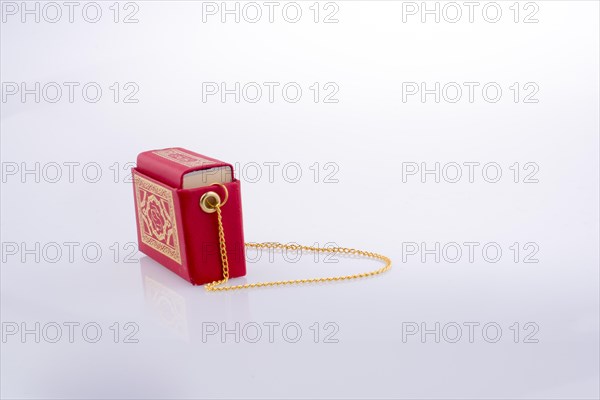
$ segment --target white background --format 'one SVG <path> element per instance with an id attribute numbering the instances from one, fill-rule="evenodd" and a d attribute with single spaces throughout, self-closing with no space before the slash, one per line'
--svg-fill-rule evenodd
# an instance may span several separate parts
<path id="1" fill-rule="evenodd" d="M 598 160 L 599 7 L 596 1 L 543 1 L 518 3 L 518 22 L 514 22 L 514 2 L 497 2 L 503 16 L 494 24 L 482 17 L 483 1 L 468 22 L 468 8 L 459 2 L 463 17 L 455 23 L 425 15 L 402 15 L 411 5 L 392 1 L 337 1 L 333 6 L 320 2 L 318 23 L 314 22 L 313 2 L 298 2 L 303 15 L 297 24 L 285 21 L 279 5 L 270 24 L 262 1 L 263 18 L 256 23 L 204 14 L 200 1 L 119 3 L 119 22 L 114 23 L 114 2 L 100 3 L 101 19 L 93 24 L 82 18 L 83 1 L 75 10 L 73 24 L 68 21 L 68 8 L 60 3 L 63 15 L 55 24 L 31 15 L 12 14 L 4 1 L 1 40 L 2 265 L 1 270 L 2 329 L 1 390 L 2 398 L 309 398 L 599 398 Z M 127 173 L 139 151 L 178 146 L 240 165 L 246 240 L 336 244 L 380 252 L 393 258 L 393 271 L 362 281 L 212 294 L 193 286 L 131 248 L 136 239 L 132 190 Z M 265 255 L 259 262 L 248 262 L 248 275 L 234 283 L 351 273 L 378 267 L 375 262 L 337 257 L 338 262 Z M 203 102 L 203 83 L 279 82 L 272 104 L 265 93 L 258 103 L 211 96 Z M 416 95 L 403 100 L 404 82 L 425 82 L 429 89 L 455 81 L 465 90 L 457 103 Z M 50 83 L 77 82 L 72 103 L 65 85 L 57 103 L 47 101 L 55 92 L 25 95 L 6 92 L 24 82 L 29 89 Z M 328 81 L 338 86 L 337 103 L 315 102 L 310 87 L 317 81 L 323 90 Z M 402 176 L 409 164 L 432 168 L 440 162 L 440 182 L 431 174 Z M 282 98 L 281 87 L 290 81 L 300 85 L 303 94 L 295 104 Z M 99 102 L 87 102 L 80 89 L 91 81 L 103 89 Z M 480 88 L 491 82 L 502 87 L 498 102 L 484 100 Z M 94 344 L 81 332 L 85 323 L 102 327 L 102 337 Z M 481 171 L 487 162 L 499 165 L 503 176 L 495 183 Z M 233 334 L 203 336 L 210 327 L 233 329 L 240 324 L 239 344 Z M 122 102 L 127 82 L 137 85 L 136 103 Z M 462 165 L 463 178 L 453 184 L 451 171 L 448 162 Z M 481 252 L 488 242 L 503 251 L 498 260 Z M 407 328 L 417 326 L 439 332 L 425 335 L 407 335 Z M 293 344 L 294 330 L 282 333 L 285 323 L 302 329 L 302 336 Z M 524 102 L 528 82 L 538 89 L 533 102 Z M 478 82 L 472 103 L 462 82 Z M 464 162 L 480 162 L 470 183 Z M 264 330 L 257 344 L 248 339 L 257 324 Z M 464 251 L 455 263 L 449 252 L 455 242 Z M 280 323 L 270 344 L 266 323 Z M 408 250 L 434 247 L 439 243 L 439 255 Z M 525 183 L 526 163 L 536 170 L 531 182 Z M 478 243 L 471 263 L 465 241 Z M 77 323 L 71 344 L 65 323 Z M 134 10 L 137 23 L 123 23 L 123 17 Z M 110 88 L 116 81 L 121 89 L 117 103 Z M 337 23 L 322 22 L 335 7 Z M 62 326 L 62 336 L 53 344 L 55 324 Z M 266 163 L 279 162 L 270 180 Z M 522 21 L 535 9 L 536 24 Z M 467 323 L 478 323 L 470 341 Z M 520 94 L 515 103 L 513 83 L 519 82 Z M 462 327 L 462 336 L 455 340 L 455 325 Z M 75 242 L 72 259 L 65 243 Z M 520 173 L 515 183 L 514 164 L 519 163 Z M 93 183 L 98 165 L 103 176 Z M 72 180 L 66 163 L 74 163 Z M 93 248 L 103 250 L 97 260 Z"/>

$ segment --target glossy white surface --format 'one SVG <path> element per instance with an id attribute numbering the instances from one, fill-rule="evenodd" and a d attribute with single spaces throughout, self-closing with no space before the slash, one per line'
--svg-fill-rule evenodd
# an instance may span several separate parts
<path id="1" fill-rule="evenodd" d="M 2 163 L 1 396 L 7 398 L 599 398 L 598 151 L 598 76 L 599 38 L 597 2 L 538 2 L 538 24 L 513 23 L 509 2 L 500 2 L 504 13 L 501 22 L 419 23 L 418 18 L 402 24 L 402 2 L 337 2 L 339 24 L 312 23 L 311 3 L 300 3 L 305 15 L 299 23 L 219 23 L 217 18 L 203 24 L 201 2 L 138 2 L 137 24 L 113 23 L 110 3 L 102 3 L 103 19 L 97 23 L 21 23 L 11 16 L 1 27 L 2 82 L 96 82 L 104 89 L 101 101 L 22 102 L 13 96 L 2 102 L 1 137 Z M 131 247 L 136 240 L 132 190 L 126 172 L 139 151 L 177 145 L 237 164 L 242 184 L 246 240 L 324 244 L 328 242 L 380 252 L 393 258 L 394 268 L 384 276 L 353 282 L 211 294 L 190 285 Z M 235 282 L 285 279 L 363 271 L 376 263 L 348 258 L 327 259 L 263 254 L 258 261 L 248 263 L 248 276 Z M 402 82 L 496 82 L 505 90 L 499 102 L 402 102 Z M 202 82 L 296 82 L 305 90 L 299 103 L 202 100 Z M 415 176 L 402 177 L 403 163 L 499 163 L 502 180 L 490 184 L 477 174 L 474 183 L 422 182 Z M 314 103 L 309 85 L 336 82 L 339 104 Z M 114 103 L 111 84 L 134 82 L 140 87 L 134 104 Z M 513 102 L 512 83 L 536 82 L 538 103 Z M 439 338 L 407 334 L 422 323 L 433 330 L 439 322 Z M 438 256 L 409 253 L 422 242 L 430 249 L 440 244 Z M 537 164 L 536 183 L 523 183 L 527 162 Z M 300 168 L 303 177 L 295 184 L 293 170 L 282 176 L 283 165 Z M 471 263 L 466 242 L 478 242 Z M 39 164 L 39 177 L 21 171 Z M 280 162 L 270 183 L 268 164 Z M 514 183 L 514 162 L 520 163 L 519 183 Z M 260 165 L 262 178 L 253 184 L 255 166 Z M 498 262 L 490 262 L 496 247 L 503 251 Z M 462 251 L 459 261 L 452 262 L 457 243 Z M 62 177 L 51 183 L 56 162 Z M 71 183 L 67 163 L 76 163 Z M 91 184 L 97 165 L 103 176 Z M 480 250 L 491 242 L 487 261 Z M 239 327 L 239 335 L 219 333 Z M 493 344 L 497 326 L 503 331 Z M 92 343 L 98 326 L 102 334 Z"/>

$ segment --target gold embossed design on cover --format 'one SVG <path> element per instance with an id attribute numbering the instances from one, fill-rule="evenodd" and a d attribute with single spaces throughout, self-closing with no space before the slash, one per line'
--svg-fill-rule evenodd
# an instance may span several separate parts
<path id="1" fill-rule="evenodd" d="M 214 164 L 214 161 L 210 160 L 187 153 L 177 149 L 167 149 L 163 150 L 154 151 L 153 153 L 174 162 L 184 165 L 188 167 L 193 167 L 211 164 Z"/>
<path id="2" fill-rule="evenodd" d="M 180 250 L 173 197 L 172 191 L 137 175 L 134 175 L 140 234 L 142 242 L 181 265 L 181 255 Z"/>

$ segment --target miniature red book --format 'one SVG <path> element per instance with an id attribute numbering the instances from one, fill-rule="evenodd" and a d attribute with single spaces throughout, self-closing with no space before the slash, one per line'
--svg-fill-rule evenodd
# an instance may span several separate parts
<path id="1" fill-rule="evenodd" d="M 246 272 L 240 186 L 240 182 L 234 178 L 232 165 L 182 148 L 168 148 L 144 152 L 138 155 L 137 164 L 132 173 L 133 179 L 139 250 L 188 281 L 196 285 L 206 284 L 223 278 L 219 244 L 218 226 L 214 215 L 203 212 L 200 206 L 200 198 L 208 191 L 216 192 L 222 197 L 226 196 L 222 187 L 213 183 L 222 184 L 228 191 L 227 205 L 223 207 L 222 214 L 229 264 L 229 277 L 237 277 L 244 276 Z"/>

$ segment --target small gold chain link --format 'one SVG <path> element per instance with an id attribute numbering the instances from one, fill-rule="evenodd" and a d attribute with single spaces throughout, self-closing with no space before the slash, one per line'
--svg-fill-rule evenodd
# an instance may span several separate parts
<path id="1" fill-rule="evenodd" d="M 205 285 L 206 291 L 228 291 L 258 287 L 327 282 L 356 279 L 381 274 L 391 269 L 391 259 L 381 254 L 350 248 L 338 247 L 324 248 L 292 244 L 284 244 L 276 242 L 252 243 L 245 243 L 246 248 L 291 250 L 296 251 L 300 250 L 317 252 L 322 253 L 335 253 L 361 256 L 367 258 L 383 261 L 385 265 L 378 269 L 362 273 L 329 277 L 300 279 L 251 283 L 231 286 L 218 286 L 227 282 L 229 278 L 229 270 L 224 231 L 222 222 L 221 207 L 222 203 L 215 206 L 217 217 L 219 234 L 220 254 L 222 263 L 223 279 L 215 281 Z"/>

